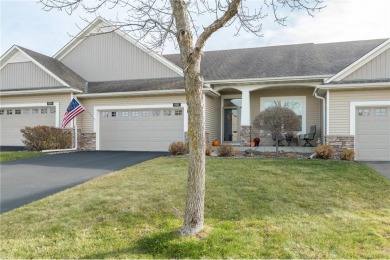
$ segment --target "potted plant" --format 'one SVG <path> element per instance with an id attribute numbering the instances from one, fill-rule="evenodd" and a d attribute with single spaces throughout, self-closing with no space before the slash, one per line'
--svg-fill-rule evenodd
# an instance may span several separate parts
<path id="1" fill-rule="evenodd" d="M 254 146 L 258 147 L 260 142 L 260 138 L 259 137 L 255 137 L 253 140 L 254 144 Z"/>

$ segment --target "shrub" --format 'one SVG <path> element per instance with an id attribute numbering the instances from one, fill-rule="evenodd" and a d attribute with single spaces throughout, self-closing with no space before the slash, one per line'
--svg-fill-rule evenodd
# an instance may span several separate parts
<path id="1" fill-rule="evenodd" d="M 344 149 L 341 155 L 340 159 L 342 160 L 353 161 L 355 157 L 355 154 L 353 150 L 345 149 Z"/>
<path id="2" fill-rule="evenodd" d="M 179 141 L 177 142 L 172 142 L 170 145 L 168 150 L 170 154 L 177 156 L 178 155 L 184 155 L 188 153 L 188 145 L 183 142 Z"/>
<path id="3" fill-rule="evenodd" d="M 23 142 L 25 145 L 27 150 L 32 151 L 36 151 L 56 149 L 64 149 L 71 148 L 72 144 L 72 133 L 70 130 L 66 130 L 54 127 L 44 126 L 36 126 L 34 127 L 26 127 L 20 130 L 22 133 L 24 138 Z"/>
<path id="4" fill-rule="evenodd" d="M 319 158 L 324 159 L 328 159 L 332 158 L 334 154 L 334 150 L 332 146 L 326 145 L 319 145 L 321 146 L 317 146 L 315 150 L 316 154 L 316 157 Z"/>
<path id="5" fill-rule="evenodd" d="M 205 151 L 206 156 L 209 156 L 212 152 L 213 151 L 211 145 L 207 143 L 206 146 L 206 153 Z"/>
<path id="6" fill-rule="evenodd" d="M 235 153 L 232 145 L 228 144 L 220 144 L 217 151 L 218 156 L 223 157 L 230 157 L 235 155 Z"/>

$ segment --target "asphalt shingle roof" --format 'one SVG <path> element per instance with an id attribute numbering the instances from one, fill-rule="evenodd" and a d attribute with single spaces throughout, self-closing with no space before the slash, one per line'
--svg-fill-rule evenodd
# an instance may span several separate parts
<path id="1" fill-rule="evenodd" d="M 77 74 L 58 60 L 39 53 L 33 51 L 20 46 L 16 46 L 19 48 L 51 72 L 70 86 L 79 90 L 83 90 L 86 82 L 82 77 Z"/>
<path id="2" fill-rule="evenodd" d="M 88 93 L 98 93 L 121 92 L 142 91 L 161 90 L 184 89 L 184 79 L 181 77 L 177 77 L 173 78 L 162 78 L 150 79 L 128 80 L 118 81 L 96 82 L 88 82 Z"/>
<path id="3" fill-rule="evenodd" d="M 202 59 L 201 70 L 206 80 L 226 80 L 230 79 L 263 78 L 301 76 L 328 75 L 334 75 L 354 62 L 385 41 L 387 39 L 381 39 L 377 40 L 370 40 L 346 42 L 318 44 L 309 43 L 305 44 L 288 45 L 253 48 L 212 51 L 204 52 Z M 181 67 L 180 54 L 164 55 L 164 57 Z"/>

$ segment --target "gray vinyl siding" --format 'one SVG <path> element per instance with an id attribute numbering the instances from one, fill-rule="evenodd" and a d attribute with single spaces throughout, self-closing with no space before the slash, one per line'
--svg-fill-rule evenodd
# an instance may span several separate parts
<path id="1" fill-rule="evenodd" d="M 388 49 L 388 50 L 379 55 L 375 58 L 360 68 L 344 79 L 342 80 L 352 80 L 367 79 L 371 79 L 390 78 L 390 49 Z"/>
<path id="2" fill-rule="evenodd" d="M 321 135 L 321 100 L 314 97 L 312 88 L 305 88 L 300 88 L 273 89 L 259 90 L 252 92 L 250 97 L 251 105 L 250 109 L 251 111 L 251 124 L 260 111 L 260 97 L 272 97 L 301 96 L 306 96 L 306 133 L 310 133 L 310 126 L 315 125 L 317 126 L 316 136 L 312 143 L 314 144 Z M 262 145 L 269 145 L 273 143 L 272 140 L 264 143 L 262 138 Z M 252 136 L 256 136 L 257 131 L 253 129 Z"/>
<path id="3" fill-rule="evenodd" d="M 206 96 L 206 130 L 209 134 L 209 141 L 211 142 L 216 139 L 220 140 L 221 136 L 221 98 L 219 97 L 214 97 Z"/>
<path id="4" fill-rule="evenodd" d="M 83 133 L 94 133 L 94 108 L 101 106 L 134 106 L 166 104 L 180 103 L 184 104 L 186 103 L 186 99 L 184 95 L 169 95 L 165 96 L 160 96 L 138 97 L 120 97 L 98 98 L 87 98 L 83 99 L 79 97 L 78 99 L 83 106 L 87 110 L 78 116 L 77 123 L 80 129 L 81 128 Z"/>
<path id="5" fill-rule="evenodd" d="M 94 36 L 90 36 L 85 39 L 65 56 L 60 60 L 67 66 L 88 81 L 100 81 L 123 80 L 153 78 L 160 78 L 175 77 L 179 76 L 178 74 L 160 62 L 116 33 L 107 33 Z"/>
<path id="6" fill-rule="evenodd" d="M 26 89 L 48 87 L 59 86 L 63 86 L 63 85 L 39 67 L 32 62 L 19 62 L 15 63 L 10 63 L 8 64 L 0 70 L 0 90 L 21 89 Z"/>
<path id="7" fill-rule="evenodd" d="M 329 94 L 329 131 L 329 135 L 350 135 L 350 102 L 369 101 L 390 101 L 390 89 L 373 89 L 369 90 L 360 90 L 338 91 L 330 91 Z"/>

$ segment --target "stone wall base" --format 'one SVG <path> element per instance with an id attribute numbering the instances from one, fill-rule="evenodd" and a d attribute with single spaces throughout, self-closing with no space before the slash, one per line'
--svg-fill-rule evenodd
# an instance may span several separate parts
<path id="1" fill-rule="evenodd" d="M 96 150 L 96 133 L 81 133 L 81 131 L 78 135 L 78 149 L 83 151 L 90 150 Z"/>
<path id="2" fill-rule="evenodd" d="M 251 137 L 251 126 L 240 126 L 240 142 L 241 146 L 248 146 L 250 145 Z"/>
<path id="3" fill-rule="evenodd" d="M 344 149 L 353 150 L 354 150 L 354 136 L 327 136 L 326 139 L 326 144 L 334 147 L 335 153 L 335 158 L 340 157 Z"/>

